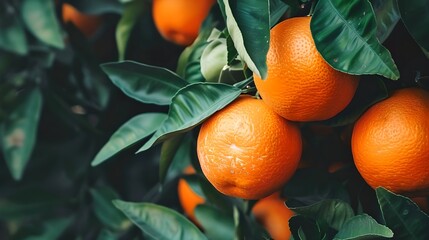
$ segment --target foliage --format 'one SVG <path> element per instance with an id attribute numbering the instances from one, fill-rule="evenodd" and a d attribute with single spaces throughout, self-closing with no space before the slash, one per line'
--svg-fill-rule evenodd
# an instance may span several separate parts
<path id="1" fill-rule="evenodd" d="M 366 239 L 371 238 L 428 239 L 429 217 L 410 199 L 381 188 L 373 190 L 362 179 L 353 165 L 350 149 L 350 133 L 353 123 L 369 106 L 387 97 L 391 90 L 416 85 L 427 86 L 429 48 L 428 43 L 429 3 L 423 0 L 397 1 L 284 0 L 246 1 L 218 0 L 205 21 L 195 42 L 186 48 L 175 45 L 163 39 L 156 30 L 150 12 L 152 0 L 106 0 L 94 1 L 72 0 L 45 1 L 37 0 L 0 0 L 0 239 L 244 239 L 269 239 L 267 234 L 251 213 L 252 202 L 225 196 L 212 187 L 201 173 L 195 150 L 199 124 L 242 94 L 256 94 L 251 73 L 266 77 L 267 67 L 265 62 L 269 44 L 269 30 L 278 22 L 291 17 L 312 14 L 311 29 L 318 50 L 329 64 L 340 71 L 361 76 L 361 83 L 351 104 L 340 114 L 326 121 L 306 123 L 300 125 L 306 144 L 302 160 L 311 167 L 299 170 L 280 192 L 287 198 L 286 204 L 298 214 L 288 222 L 294 239 Z M 190 185 L 204 195 L 208 202 L 197 207 L 196 214 L 200 226 L 186 219 L 178 201 L 176 188 L 183 169 L 191 163 L 198 173 L 187 178 Z M 75 24 L 62 22 L 61 7 L 66 1 L 83 13 L 97 15 L 103 22 L 91 36 L 85 36 Z M 338 171 L 327 171 L 331 165 L 339 162 L 345 166 Z"/>

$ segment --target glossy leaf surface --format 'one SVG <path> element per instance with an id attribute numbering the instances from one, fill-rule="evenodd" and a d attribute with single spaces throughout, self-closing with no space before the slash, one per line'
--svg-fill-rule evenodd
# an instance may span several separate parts
<path id="1" fill-rule="evenodd" d="M 311 21 L 311 30 L 317 49 L 328 63 L 337 70 L 351 74 L 361 75 L 366 74 L 377 74 L 395 80 L 399 79 L 399 72 L 392 58 L 390 53 L 385 47 L 381 45 L 377 38 L 377 24 L 371 4 L 367 1 L 355 0 L 348 1 L 334 0 L 326 0 L 324 1 L 319 1 L 315 8 L 314 14 Z"/>

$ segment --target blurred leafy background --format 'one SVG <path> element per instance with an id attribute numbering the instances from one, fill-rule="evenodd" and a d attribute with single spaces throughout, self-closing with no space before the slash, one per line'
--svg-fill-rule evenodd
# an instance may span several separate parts
<path id="1" fill-rule="evenodd" d="M 120 126 L 137 115 L 152 119 L 143 127 L 156 130 L 168 110 L 168 105 L 134 100 L 120 90 L 128 87 L 121 81 L 115 83 L 115 77 L 132 79 L 136 73 L 146 74 L 156 72 L 152 67 L 161 67 L 164 75 L 168 68 L 190 83 L 213 80 L 231 84 L 244 80 L 250 71 L 232 60 L 237 54 L 225 29 L 225 22 L 220 7 L 224 1 L 218 1 L 203 26 L 199 39 L 188 48 L 176 45 L 163 39 L 155 28 L 151 14 L 151 1 L 145 0 L 52 1 L 44 0 L 0 0 L 0 134 L 1 138 L 0 173 L 0 239 L 151 239 L 132 223 L 145 217 L 133 215 L 150 208 L 161 222 L 153 223 L 158 231 L 171 224 L 168 218 L 177 216 L 160 207 L 160 205 L 183 213 L 177 197 L 177 182 L 184 167 L 192 163 L 197 170 L 197 175 L 186 180 L 204 194 L 210 204 L 200 208 L 198 216 L 203 225 L 208 224 L 212 229 L 205 228 L 208 237 L 221 240 L 216 231 L 222 229 L 238 238 L 259 239 L 265 235 L 248 211 L 254 202 L 228 198 L 215 191 L 203 177 L 198 167 L 195 151 L 195 129 L 185 135 L 181 134 L 138 154 L 133 154 L 141 147 L 131 144 L 98 161 L 110 160 L 94 167 L 90 165 L 99 151 Z M 356 213 L 364 212 L 397 231 L 399 222 L 409 218 L 398 218 L 384 213 L 398 211 L 406 205 L 407 211 L 416 211 L 412 216 L 415 221 L 413 232 L 427 225 L 428 219 L 409 200 L 380 189 L 375 192 L 364 183 L 352 165 L 350 150 L 347 140 L 350 136 L 351 124 L 369 105 L 385 97 L 387 90 L 412 85 L 418 76 L 428 76 L 427 43 L 416 42 L 406 27 L 414 24 L 415 20 L 408 18 L 399 19 L 399 15 L 388 2 L 373 0 L 372 4 L 379 24 L 387 24 L 378 36 L 392 55 L 401 74 L 399 82 L 372 75 L 362 76 L 374 81 L 360 86 L 352 105 L 340 116 L 322 123 L 303 124 L 302 129 L 306 144 L 303 161 L 319 170 L 300 170 L 283 191 L 301 216 L 295 218 L 295 233 L 302 228 L 308 237 L 322 234 L 314 229 L 314 220 L 328 225 L 324 234 L 331 236 Z M 312 5 L 305 1 L 273 1 L 272 16 L 277 19 L 307 14 Z M 63 21 L 64 4 L 69 4 L 82 13 L 97 17 L 95 31 L 88 33 L 74 23 Z M 213 73 L 205 71 L 213 66 L 201 60 L 204 51 L 213 53 L 227 45 L 230 69 Z M 327 214 L 315 217 L 314 210 L 302 205 L 320 202 L 318 208 L 330 209 Z M 180 221 L 179 225 L 188 232 L 199 231 L 191 222 Z M 337 162 L 342 162 L 345 167 L 334 173 L 328 173 L 327 168 Z M 208 42 L 214 26 L 219 30 L 216 41 Z M 400 9 L 418 6 L 424 1 L 410 1 Z M 412 32 L 421 31 L 423 23 L 429 23 L 426 16 Z M 351 213 L 340 221 L 336 214 Z M 224 56 L 215 54 L 204 59 L 217 59 Z M 152 132 L 148 133 L 139 140 L 148 140 Z M 130 204 L 126 202 L 146 202 L 147 205 Z M 329 217 L 337 219 L 333 222 L 324 222 Z M 369 221 L 369 215 L 359 215 Z M 210 222 L 215 215 L 219 221 Z M 221 215 L 215 210 L 219 208 L 223 210 Z M 147 226 L 136 224 L 147 231 Z M 401 239 L 407 239 L 410 230 Z M 354 219 L 353 225 L 362 219 Z M 308 185 L 315 182 L 319 185 Z"/>

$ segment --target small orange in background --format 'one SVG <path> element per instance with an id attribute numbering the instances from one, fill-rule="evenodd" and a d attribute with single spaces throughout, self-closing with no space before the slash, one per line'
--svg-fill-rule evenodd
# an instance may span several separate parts
<path id="1" fill-rule="evenodd" d="M 185 179 L 180 179 L 178 185 L 178 193 L 179 201 L 181 205 L 186 216 L 188 216 L 194 223 L 198 223 L 197 222 L 194 211 L 197 206 L 204 203 L 205 199 L 201 196 L 196 193 L 186 181 Z M 192 174 L 196 172 L 192 166 L 188 166 L 185 170 L 186 175 L 187 174 Z"/>
<path id="2" fill-rule="evenodd" d="M 357 88 L 359 80 L 358 76 L 350 75 L 333 69 L 323 58 L 317 50 L 310 29 L 310 23 L 311 17 L 297 17 L 284 20 L 271 29 L 270 34 L 270 45 L 266 61 L 268 69 L 267 77 L 264 81 L 254 73 L 254 80 L 257 89 L 263 100 L 276 112 L 283 117 L 289 120 L 303 122 L 325 120 L 333 117 L 343 110 L 351 101 Z"/>
<path id="3" fill-rule="evenodd" d="M 263 225 L 270 235 L 274 240 L 286 240 L 290 239 L 291 235 L 289 224 L 289 219 L 296 214 L 286 206 L 284 202 L 285 200 L 281 198 L 278 192 L 269 196 L 258 201 L 253 207 L 252 212 L 257 220 Z"/>
<path id="4" fill-rule="evenodd" d="M 429 193 L 429 93 L 424 90 L 416 88 L 408 88 L 395 91 L 390 97 L 377 103 L 368 109 L 355 123 L 352 135 L 352 152 L 355 164 L 359 172 L 366 182 L 373 188 L 381 186 L 386 188 L 393 192 L 406 195 L 411 197 L 422 196 L 427 196 Z"/>
<path id="5" fill-rule="evenodd" d="M 246 96 L 241 96 L 233 102 L 207 119 L 201 126 L 197 142 L 197 154 L 203 172 L 207 179 L 217 190 L 226 195 L 246 199 L 260 199 L 273 193 L 282 187 L 291 177 L 295 172 L 298 166 L 302 150 L 302 142 L 299 128 L 294 124 L 279 116 L 273 111 L 261 100 Z"/>
<path id="6" fill-rule="evenodd" d="M 165 39 L 182 46 L 187 46 L 193 43 L 193 42 L 197 37 L 201 26 L 204 20 L 207 16 L 211 8 L 214 4 L 216 0 L 154 0 L 152 8 L 153 17 L 155 25 L 159 32 Z"/>
<path id="7" fill-rule="evenodd" d="M 101 17 L 99 16 L 88 15 L 80 12 L 70 4 L 64 3 L 62 6 L 62 18 L 64 23 L 72 22 L 85 36 L 89 36 L 94 33 L 101 24 Z"/>

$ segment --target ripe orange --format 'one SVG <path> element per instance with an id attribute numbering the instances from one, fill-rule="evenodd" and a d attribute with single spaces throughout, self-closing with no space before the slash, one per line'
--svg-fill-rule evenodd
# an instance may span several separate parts
<path id="1" fill-rule="evenodd" d="M 358 170 L 367 183 L 374 188 L 381 186 L 386 188 L 394 192 L 411 196 L 427 195 L 429 191 L 429 93 L 424 90 L 415 88 L 408 88 L 395 91 L 390 97 L 374 105 L 365 112 L 355 124 L 352 135 L 352 151 L 355 164 Z"/>
<path id="2" fill-rule="evenodd" d="M 185 179 L 180 179 L 178 185 L 178 193 L 179 201 L 181 205 L 186 216 L 194 222 L 197 223 L 197 222 L 194 211 L 197 206 L 197 205 L 205 203 L 205 199 L 194 191 L 186 181 Z M 185 169 L 185 174 L 190 174 L 195 173 L 195 170 L 191 167 L 193 166 L 190 166 Z"/>
<path id="3" fill-rule="evenodd" d="M 263 225 L 273 239 L 278 240 L 286 240 L 290 239 L 291 235 L 289 224 L 289 220 L 295 213 L 284 204 L 284 200 L 280 198 L 280 194 L 278 192 L 258 201 L 253 207 L 252 212 L 257 220 Z"/>
<path id="4" fill-rule="evenodd" d="M 284 118 L 294 121 L 310 121 L 325 120 L 334 116 L 344 109 L 350 102 L 355 92 L 358 85 L 358 77 L 337 71 L 330 66 L 322 57 L 316 49 L 310 30 L 310 17 L 298 17 L 284 20 L 273 28 L 270 33 L 270 45 L 267 57 L 268 75 L 264 81 L 254 73 L 254 79 L 257 89 L 265 102 L 276 112 Z"/>
<path id="5" fill-rule="evenodd" d="M 298 166 L 302 149 L 302 145 L 300 132 L 296 125 L 279 116 L 262 101 L 248 96 L 242 96 L 232 103 L 212 116 L 204 122 L 200 130 L 197 142 L 197 150 L 198 158 L 204 174 L 212 185 L 219 191 L 227 195 L 247 199 L 259 199 L 267 196 L 278 190 L 294 173 Z"/>
<path id="6" fill-rule="evenodd" d="M 180 45 L 186 46 L 191 44 L 196 38 L 202 23 L 207 16 L 211 8 L 215 2 L 215 0 L 154 0 L 152 10 L 154 22 L 159 32 L 165 39 Z"/>
<path id="7" fill-rule="evenodd" d="M 89 36 L 95 32 L 100 25 L 101 23 L 101 18 L 98 16 L 96 16 L 84 14 L 80 12 L 70 4 L 64 3 L 62 6 L 62 18 L 64 23 L 70 22 L 74 24 L 79 30 L 87 36 Z"/>

